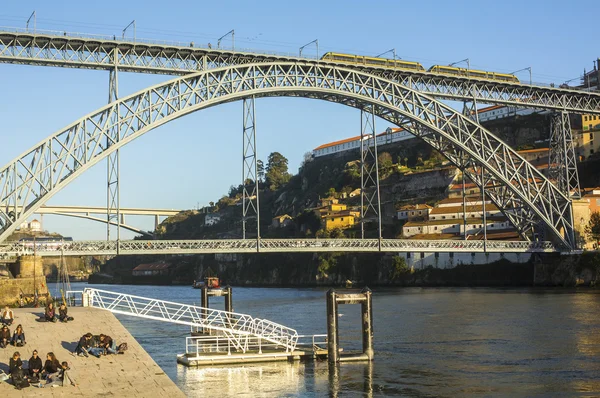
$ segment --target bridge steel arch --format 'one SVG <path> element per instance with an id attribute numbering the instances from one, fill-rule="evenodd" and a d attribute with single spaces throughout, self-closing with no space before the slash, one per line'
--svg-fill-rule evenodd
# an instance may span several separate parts
<path id="1" fill-rule="evenodd" d="M 334 102 L 361 109 L 373 110 L 376 115 L 401 127 L 423 140 L 442 153 L 453 163 L 464 167 L 466 176 L 479 186 L 485 186 L 486 194 L 503 212 L 525 238 L 532 240 L 550 239 L 568 249 L 575 248 L 570 199 L 528 162 L 493 134 L 452 108 L 426 95 L 391 80 L 343 67 L 297 62 L 274 62 L 227 66 L 187 75 L 148 88 L 114 102 L 87 115 L 47 138 L 0 169 L 0 242 L 49 198 L 93 165 L 141 135 L 172 120 L 198 110 L 248 97 L 282 96 L 312 98 Z"/>

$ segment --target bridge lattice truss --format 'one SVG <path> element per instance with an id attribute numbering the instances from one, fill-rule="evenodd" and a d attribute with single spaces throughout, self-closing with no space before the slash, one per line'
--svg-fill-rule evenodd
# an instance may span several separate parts
<path id="1" fill-rule="evenodd" d="M 95 289 L 88 288 L 83 291 L 83 303 L 88 306 L 103 309 L 115 313 L 133 316 L 146 319 L 156 320 L 208 329 L 226 336 L 233 344 L 236 349 L 244 352 L 250 338 L 259 338 L 277 345 L 289 351 L 293 351 L 297 343 L 298 337 L 297 331 L 288 327 L 263 319 L 255 318 L 249 315 L 224 311 L 184 304 Z"/>
<path id="2" fill-rule="evenodd" d="M 326 61 L 313 60 L 291 56 L 187 47 L 157 43 L 121 41 L 114 38 L 91 38 L 52 34 L 0 31 L 0 62 L 35 65 L 56 66 L 105 70 L 115 70 L 130 72 L 181 75 L 228 66 L 261 63 L 274 63 L 297 62 L 314 65 L 335 65 Z M 591 113 L 600 114 L 600 94 L 546 86 L 500 82 L 417 71 L 408 71 L 362 65 L 355 65 L 356 70 L 395 81 L 406 87 L 437 98 L 504 104 L 519 107 L 549 109 L 579 113 Z"/>
<path id="3" fill-rule="evenodd" d="M 484 184 L 487 195 L 503 212 L 523 236 L 529 239 L 550 238 L 568 248 L 575 248 L 570 199 L 511 148 L 488 131 L 453 109 L 424 94 L 393 81 L 361 72 L 335 66 L 295 63 L 261 63 L 257 64 L 229 66 L 188 75 L 146 89 L 110 104 L 84 117 L 36 145 L 0 170 L 0 241 L 4 240 L 16 227 L 56 192 L 90 167 L 139 136 L 171 120 L 200 109 L 248 97 L 284 96 L 313 98 L 339 103 L 361 109 L 371 109 L 374 114 L 399 126 L 423 140 L 442 153 L 453 163 L 464 167 L 466 176 L 480 186 Z"/>
<path id="4" fill-rule="evenodd" d="M 33 242 L 20 242 L 0 243 L 0 258 L 4 256 L 11 257 L 23 255 L 56 256 L 104 255 L 181 254 L 240 253 L 321 252 L 402 252 L 445 253 L 452 252 L 469 253 L 486 251 L 492 253 L 532 253 L 553 252 L 558 249 L 551 242 L 513 241 L 495 241 L 469 240 L 465 241 L 447 240 L 371 239 L 229 239 L 225 240 L 161 240 L 79 241 L 55 243 L 36 243 L 34 249 Z"/>

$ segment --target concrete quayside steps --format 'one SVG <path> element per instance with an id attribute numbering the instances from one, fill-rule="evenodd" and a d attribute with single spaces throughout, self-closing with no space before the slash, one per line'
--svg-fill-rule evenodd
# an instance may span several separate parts
<path id="1" fill-rule="evenodd" d="M 92 397 L 99 396 L 134 397 L 181 397 L 185 396 L 111 312 L 93 308 L 70 307 L 68 313 L 76 319 L 66 324 L 60 323 L 37 322 L 36 319 L 43 314 L 44 308 L 32 308 L 14 309 L 15 323 L 10 327 L 11 333 L 18 324 L 23 325 L 27 341 L 26 346 L 16 348 L 12 346 L 0 350 L 0 368 L 7 373 L 9 360 L 14 351 L 19 351 L 25 367 L 35 348 L 44 362 L 47 352 L 54 352 L 59 361 L 68 361 L 71 369 L 70 374 L 77 384 L 76 388 L 71 386 L 40 389 L 32 386 L 19 391 L 11 384 L 4 382 L 0 383 L 0 396 L 13 397 L 27 397 L 50 396 L 55 397 L 78 396 Z M 70 354 L 75 348 L 80 337 L 87 332 L 94 334 L 104 333 L 116 340 L 117 344 L 126 342 L 129 348 L 124 355 L 110 355 L 99 358 L 91 357 L 75 357 Z"/>

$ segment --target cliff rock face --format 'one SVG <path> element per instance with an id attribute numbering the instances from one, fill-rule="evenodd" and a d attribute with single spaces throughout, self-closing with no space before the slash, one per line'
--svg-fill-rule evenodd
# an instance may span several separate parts
<path id="1" fill-rule="evenodd" d="M 562 286 L 566 287 L 585 286 L 597 286 L 600 282 L 600 253 L 589 252 L 578 255 L 545 255 L 540 260 L 535 263 L 534 275 L 534 284 L 537 286 Z"/>

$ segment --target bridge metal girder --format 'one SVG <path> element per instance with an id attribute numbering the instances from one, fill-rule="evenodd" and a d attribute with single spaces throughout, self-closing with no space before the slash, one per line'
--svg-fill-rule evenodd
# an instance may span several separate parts
<path id="1" fill-rule="evenodd" d="M 375 221 L 378 229 L 378 238 L 381 238 L 381 206 L 379 180 L 378 153 L 377 152 L 377 134 L 375 126 L 375 116 L 372 105 L 365 109 L 361 109 L 361 132 L 360 136 L 361 144 L 361 157 L 360 161 L 361 169 L 361 237 L 365 239 L 365 223 Z"/>
<path id="2" fill-rule="evenodd" d="M 285 55 L 245 52 L 236 52 L 157 43 L 124 41 L 109 37 L 77 37 L 65 35 L 16 32 L 0 32 L 0 62 L 20 64 L 110 70 L 117 66 L 121 71 L 147 73 L 181 75 L 225 66 L 281 62 L 297 62 L 331 66 L 336 64 L 327 61 L 313 60 Z M 363 65 L 344 65 L 342 66 L 396 81 L 409 88 L 428 94 L 433 97 L 456 100 L 475 100 L 481 103 L 509 104 L 516 107 L 563 110 L 572 112 L 600 114 L 600 93 L 592 93 L 579 90 L 515 83 L 498 82 L 417 71 L 401 71 L 393 69 Z M 116 59 L 111 55 L 116 48 L 120 55 Z"/>
<path id="3" fill-rule="evenodd" d="M 118 245 L 120 255 L 158 254 L 198 254 L 221 253 L 292 252 L 419 252 L 460 252 L 464 253 L 483 252 L 500 253 L 536 253 L 557 251 L 557 247 L 550 242 L 508 241 L 490 241 L 486 243 L 481 240 L 435 240 L 375 239 L 261 239 L 260 241 L 252 239 L 230 239 L 228 240 L 145 240 L 99 241 L 77 241 L 57 243 L 36 243 L 36 254 L 42 256 L 116 255 Z M 33 242 L 0 242 L 0 257 L 5 256 L 34 254 Z"/>
<path id="4" fill-rule="evenodd" d="M 255 98 L 243 98 L 243 148 L 242 171 L 242 238 L 246 239 L 246 229 L 248 218 L 255 218 L 257 224 L 256 237 L 260 240 L 260 220 L 258 178 L 256 139 Z"/>
<path id="5" fill-rule="evenodd" d="M 113 226 L 119 228 L 123 228 L 132 232 L 140 234 L 149 237 L 154 237 L 153 233 L 147 231 L 141 230 L 142 229 L 126 224 L 121 218 L 121 222 L 117 223 L 116 221 L 107 219 L 105 218 L 95 217 L 88 214 L 66 213 L 62 212 L 54 212 L 52 213 L 44 213 L 60 216 L 64 216 L 84 219 L 104 223 L 109 223 Z"/>
<path id="6" fill-rule="evenodd" d="M 576 198 L 580 198 L 580 189 L 577 166 L 577 161 L 574 146 L 569 116 L 568 112 L 555 112 L 552 116 L 550 141 L 549 156 L 549 177 L 558 187 L 564 194 Z"/>
<path id="7" fill-rule="evenodd" d="M 107 240 L 111 239 L 111 228 L 116 225 L 116 230 L 117 240 L 120 240 L 120 226 L 121 221 L 120 208 L 120 159 L 119 151 L 118 149 L 107 156 L 107 205 L 106 209 L 107 219 Z M 108 102 L 109 104 L 118 100 L 118 71 L 116 66 L 109 71 L 109 91 Z M 114 126 L 118 126 L 118 108 L 116 112 L 112 114 L 110 124 Z M 108 135 L 106 138 L 106 147 L 113 145 Z M 120 135 L 118 134 L 110 134 L 118 140 Z M 114 54 L 115 59 L 119 56 L 116 48 Z"/>
<path id="8" fill-rule="evenodd" d="M 538 170 L 502 141 L 479 125 L 450 107 L 398 83 L 354 70 L 325 65 L 290 63 L 260 64 L 233 66 L 192 74 L 150 87 L 97 110 L 49 137 L 17 158 L 0 170 L 0 241 L 56 192 L 80 174 L 115 150 L 150 130 L 176 118 L 200 109 L 253 96 L 288 96 L 320 99 L 339 103 L 361 109 L 373 105 L 374 114 L 403 128 L 428 143 L 459 167 L 465 158 L 465 175 L 480 186 L 485 180 L 487 195 L 504 213 L 524 237 L 532 240 L 534 229 L 542 223 L 554 239 L 568 249 L 576 247 L 569 237 L 573 226 L 570 220 L 571 201 Z M 103 146 L 107 138 L 114 144 L 108 147 Z M 118 125 L 111 124 L 116 112 Z M 482 173 L 478 168 L 484 165 Z"/>

